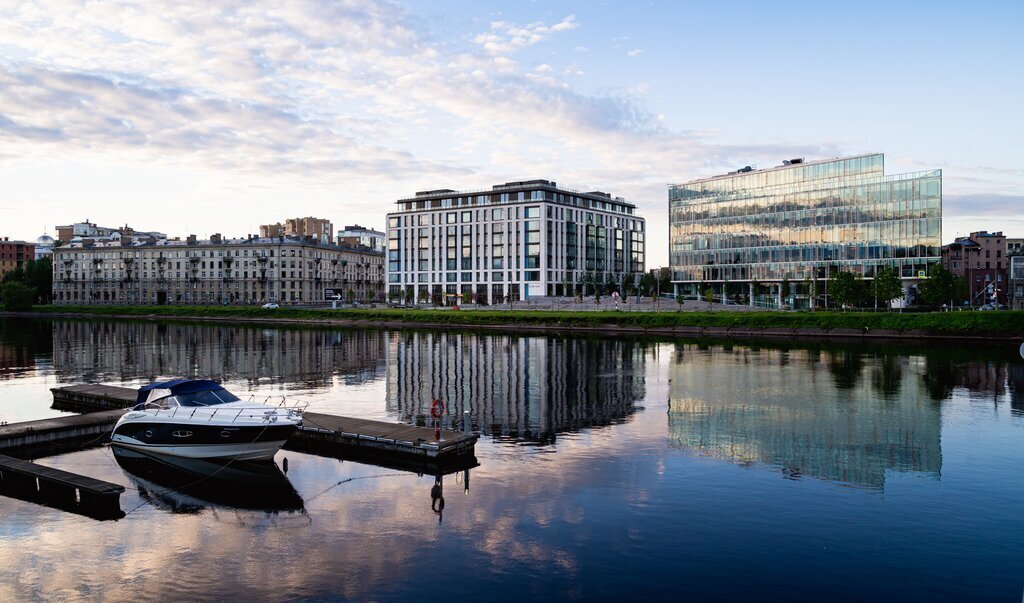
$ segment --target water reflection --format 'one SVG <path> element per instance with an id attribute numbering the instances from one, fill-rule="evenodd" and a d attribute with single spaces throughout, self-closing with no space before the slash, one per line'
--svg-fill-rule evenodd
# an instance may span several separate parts
<path id="1" fill-rule="evenodd" d="M 916 382 L 903 380 L 903 373 L 917 371 L 915 358 L 851 350 L 825 351 L 813 349 L 772 350 L 737 346 L 709 347 L 677 346 L 668 411 L 669 437 L 673 445 L 741 464 L 764 463 L 779 466 L 786 477 L 808 476 L 874 488 L 884 488 L 887 471 L 912 472 L 939 479 L 942 465 L 940 404 L 921 396 Z"/>
<path id="2" fill-rule="evenodd" d="M 39 367 L 52 368 L 52 359 L 53 341 L 50 324 L 44 321 L 0 319 L 0 380 L 15 378 L 28 371 L 32 371 Z"/>
<path id="3" fill-rule="evenodd" d="M 197 513 L 208 507 L 215 506 L 273 512 L 288 511 L 303 511 L 303 500 L 278 466 L 272 462 L 247 462 L 219 463 L 208 460 L 150 456 L 134 451 L 110 447 L 116 462 L 123 469 L 144 502 L 175 513 Z"/>
<path id="4" fill-rule="evenodd" d="M 447 333 L 405 332 L 395 336 L 388 349 L 387 384 L 387 409 L 405 421 L 415 421 L 429 414 L 432 399 L 443 399 L 457 422 L 468 410 L 473 424 L 485 434 L 504 439 L 541 443 L 554 443 L 556 434 L 588 427 L 608 425 L 626 419 L 645 395 L 643 378 L 646 345 L 634 340 L 584 339 L 536 336 L 506 336 Z"/>
<path id="5" fill-rule="evenodd" d="M 813 345 L 383 333 L 366 335 L 367 352 L 380 341 L 372 405 L 352 406 L 370 387 L 349 384 L 344 359 L 333 359 L 335 369 L 292 362 L 292 345 L 322 345 L 335 331 L 288 343 L 288 352 L 265 367 L 283 385 L 294 380 L 328 384 L 305 395 L 316 396 L 317 411 L 417 422 L 438 394 L 471 410 L 473 421 L 495 436 L 477 443 L 480 467 L 441 478 L 286 450 L 288 480 L 301 499 L 302 511 L 247 511 L 197 494 L 192 501 L 164 501 L 157 495 L 170 489 L 116 464 L 105 447 L 44 459 L 42 463 L 128 486 L 121 503 L 127 511 L 141 505 L 121 521 L 103 523 L 0 496 L 0 600 L 237 598 L 396 600 L 421 596 L 427 587 L 451 599 L 835 599 L 837 584 L 856 583 L 856 593 L 865 600 L 1019 598 L 1024 526 L 1016 505 L 1024 492 L 1024 447 L 1019 446 L 1024 375 L 1015 349 L 1012 356 L 986 348 Z M 180 324 L 180 336 L 157 337 L 151 326 L 138 333 L 134 355 L 194 357 L 163 371 L 225 372 L 222 355 L 243 358 L 262 337 L 270 346 L 292 331 Z M 57 347 L 65 355 L 49 382 L 25 376 L 0 382 L 0 408 L 25 404 L 26 393 L 104 370 L 134 380 L 157 360 L 124 358 L 125 366 L 61 348 L 95 345 L 89 330 L 57 330 L 68 335 Z M 231 362 L 227 379 L 249 379 L 249 360 Z M 106 338 L 123 338 L 122 327 L 97 326 Z M 201 345 L 222 345 L 222 354 L 189 349 Z M 506 446 L 505 437 L 546 446 Z"/>
<path id="6" fill-rule="evenodd" d="M 52 330 L 55 369 L 63 380 L 88 382 L 125 381 L 140 378 L 152 379 L 168 375 L 229 381 L 286 383 L 311 388 L 328 386 L 336 375 L 348 383 L 357 383 L 375 378 L 384 356 L 386 336 L 382 331 L 366 330 L 352 331 L 301 329 L 274 329 L 220 325 L 201 325 L 181 323 L 129 322 L 53 321 Z"/>

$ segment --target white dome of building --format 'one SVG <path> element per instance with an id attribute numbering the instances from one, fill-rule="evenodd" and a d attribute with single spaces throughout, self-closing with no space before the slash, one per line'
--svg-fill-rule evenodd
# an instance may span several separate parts
<path id="1" fill-rule="evenodd" d="M 38 260 L 44 257 L 48 257 L 52 255 L 55 242 L 54 238 L 48 235 L 44 234 L 36 238 L 34 259 Z"/>

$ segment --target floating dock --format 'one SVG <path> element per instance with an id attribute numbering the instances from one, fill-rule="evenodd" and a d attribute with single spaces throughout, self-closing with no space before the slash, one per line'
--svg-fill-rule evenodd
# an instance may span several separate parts
<path id="1" fill-rule="evenodd" d="M 344 458 L 360 458 L 373 462 L 373 457 L 378 455 L 389 457 L 393 461 L 399 456 L 415 462 L 424 461 L 433 463 L 465 457 L 472 458 L 478 435 L 446 430 L 441 430 L 440 439 L 435 439 L 435 430 L 425 427 L 307 412 L 303 416 L 303 424 L 285 445 L 286 449 L 334 456 L 333 452 L 340 447 Z"/>
<path id="2" fill-rule="evenodd" d="M 55 388 L 51 388 L 54 409 L 70 412 L 89 413 L 104 410 L 122 410 L 135 404 L 137 395 L 136 389 L 98 384 L 84 384 Z"/>
<path id="3" fill-rule="evenodd" d="M 439 439 L 433 428 L 317 413 L 306 412 L 303 425 L 285 444 L 286 449 L 342 458 L 358 458 L 373 462 L 377 456 L 392 463 L 398 461 L 412 467 L 426 462 L 432 465 L 473 454 L 478 435 L 442 429 Z M 63 409 L 74 407 L 84 414 L 0 426 L 0 451 L 20 457 L 38 456 L 37 450 L 59 450 L 60 446 L 77 445 L 92 440 L 99 444 L 110 440 L 102 436 L 111 430 L 126 408 L 136 403 L 137 389 L 102 385 L 73 385 L 53 389 L 54 408 Z"/>
<path id="4" fill-rule="evenodd" d="M 100 519 L 117 519 L 125 515 L 120 508 L 120 496 L 126 489 L 122 486 L 15 458 L 0 455 L 0 494 L 43 504 Z"/>
<path id="5" fill-rule="evenodd" d="M 76 449 L 92 444 L 98 445 L 109 441 L 109 434 L 116 422 L 125 412 L 121 410 L 94 412 L 82 415 L 64 416 L 33 421 L 14 423 L 0 426 L 0 453 L 6 453 L 22 458 L 36 458 Z"/>

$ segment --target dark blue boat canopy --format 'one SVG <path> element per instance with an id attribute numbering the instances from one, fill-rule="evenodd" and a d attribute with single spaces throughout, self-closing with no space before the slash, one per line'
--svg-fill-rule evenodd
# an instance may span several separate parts
<path id="1" fill-rule="evenodd" d="M 137 398 L 137 404 L 144 404 L 149 400 L 152 390 L 168 390 L 166 395 L 171 396 L 201 392 L 225 390 L 222 386 L 214 381 L 210 380 L 200 380 L 179 379 L 152 383 L 139 388 Z"/>

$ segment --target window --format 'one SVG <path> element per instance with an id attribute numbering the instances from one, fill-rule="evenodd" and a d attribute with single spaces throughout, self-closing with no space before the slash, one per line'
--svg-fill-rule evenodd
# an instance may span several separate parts
<path id="1" fill-rule="evenodd" d="M 461 212 L 461 222 L 464 223 L 468 223 L 472 221 L 472 212 L 470 211 L 465 211 Z"/>
<path id="2" fill-rule="evenodd" d="M 536 218 L 540 217 L 540 208 L 537 206 L 525 207 L 525 218 Z"/>

